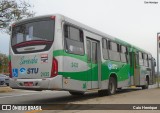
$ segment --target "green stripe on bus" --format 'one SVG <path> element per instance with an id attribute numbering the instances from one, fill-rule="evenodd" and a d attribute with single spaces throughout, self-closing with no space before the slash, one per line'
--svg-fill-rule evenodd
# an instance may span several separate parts
<path id="1" fill-rule="evenodd" d="M 54 57 L 59 56 L 67 56 L 75 58 L 85 62 L 87 62 L 87 55 L 82 55 L 84 56 L 78 55 L 67 53 L 63 50 L 55 50 L 57 51 L 53 51 L 53 55 Z"/>
<path id="2" fill-rule="evenodd" d="M 107 80 L 109 77 L 110 73 L 116 73 L 118 78 L 118 81 L 123 81 L 129 78 L 130 75 L 129 70 L 129 65 L 126 65 L 119 69 L 115 70 L 114 69 L 110 70 L 108 68 L 104 62 L 101 66 L 102 67 L 101 74 L 101 80 L 104 81 L 102 80 Z M 98 76 L 99 75 L 95 76 L 90 75 L 91 71 L 97 73 L 98 73 L 98 69 L 96 65 L 95 67 L 86 71 L 78 72 L 61 72 L 57 73 L 64 76 L 62 77 L 70 77 L 72 79 L 86 81 L 96 81 L 98 80 Z"/>
<path id="3" fill-rule="evenodd" d="M 92 69 L 92 70 L 90 69 L 86 71 L 76 72 L 58 72 L 59 75 L 63 75 L 63 77 L 67 77 L 65 78 L 70 77 L 70 79 L 72 79 L 84 81 L 97 81 L 98 80 L 98 76 L 92 76 L 88 73 L 92 73 L 91 72 L 93 69 L 94 71 L 98 72 L 97 67 L 93 68 Z"/>
<path id="4" fill-rule="evenodd" d="M 130 67 L 129 64 L 107 60 L 108 61 L 103 62 L 101 65 L 101 80 L 107 80 L 109 77 L 110 73 L 116 73 L 118 78 L 118 81 L 122 81 L 128 79 L 132 74 L 128 71 L 130 71 Z M 65 77 L 70 77 L 72 79 L 86 81 L 96 81 L 98 80 L 98 76 L 94 76 L 90 77 L 92 76 L 88 73 L 92 73 L 90 72 L 92 71 L 96 73 L 98 73 L 98 71 L 97 64 L 92 64 L 92 67 L 93 68 L 86 71 L 76 72 L 59 72 L 59 74 L 64 76 Z M 73 54 L 66 53 L 64 50 L 57 50 L 53 52 L 53 56 L 55 57 L 58 56 L 66 56 L 78 59 L 87 63 L 87 55 L 82 56 Z M 118 66 L 118 69 L 110 69 L 109 71 L 108 64 L 110 63 L 114 64 Z M 88 63 L 88 67 L 91 68 L 91 65 L 89 64 Z"/>

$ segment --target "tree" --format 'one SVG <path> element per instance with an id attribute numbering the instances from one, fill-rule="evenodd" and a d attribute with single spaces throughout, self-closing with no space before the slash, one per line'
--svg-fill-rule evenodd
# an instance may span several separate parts
<path id="1" fill-rule="evenodd" d="M 13 22 L 20 20 L 24 18 L 26 18 L 34 16 L 35 13 L 33 11 L 29 10 L 32 6 L 27 2 L 23 0 L 0 0 L 0 31 L 6 32 L 9 33 L 9 25 Z"/>
<path id="2" fill-rule="evenodd" d="M 9 60 L 7 55 L 3 54 L 0 53 L 0 73 L 9 73 L 9 69 L 8 66 Z"/>
<path id="3" fill-rule="evenodd" d="M 0 57 L 0 68 L 2 65 L 2 61 Z"/>

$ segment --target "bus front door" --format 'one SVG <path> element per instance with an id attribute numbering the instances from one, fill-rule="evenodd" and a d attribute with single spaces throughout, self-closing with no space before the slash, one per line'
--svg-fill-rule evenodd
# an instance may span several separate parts
<path id="1" fill-rule="evenodd" d="M 99 56 L 98 54 L 99 50 L 98 52 L 99 48 L 99 44 L 98 41 L 93 40 L 91 39 L 87 39 L 87 60 L 89 69 L 88 72 L 88 89 L 94 89 L 99 87 L 99 78 L 98 76 L 99 72 L 98 71 L 99 69 L 98 64 L 99 66 L 98 62 Z"/>

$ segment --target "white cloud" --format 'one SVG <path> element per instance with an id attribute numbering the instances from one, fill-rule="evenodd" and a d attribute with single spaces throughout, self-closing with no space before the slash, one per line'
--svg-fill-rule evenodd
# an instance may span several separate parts
<path id="1" fill-rule="evenodd" d="M 5 34 L 0 34 L 0 53 L 3 53 L 7 55 L 9 54 L 9 39 L 10 41 L 9 35 Z"/>

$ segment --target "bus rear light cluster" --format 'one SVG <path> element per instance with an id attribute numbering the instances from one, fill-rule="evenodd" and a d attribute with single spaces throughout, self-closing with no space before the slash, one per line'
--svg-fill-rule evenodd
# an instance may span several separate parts
<path id="1" fill-rule="evenodd" d="M 9 77 L 12 78 L 12 70 L 11 61 L 9 61 L 9 74 L 10 72 Z"/>
<path id="2" fill-rule="evenodd" d="M 49 17 L 53 20 L 55 19 L 55 16 L 53 16 Z"/>
<path id="3" fill-rule="evenodd" d="M 58 62 L 54 57 L 52 63 L 51 78 L 52 77 L 53 77 L 57 76 L 58 72 Z"/>

